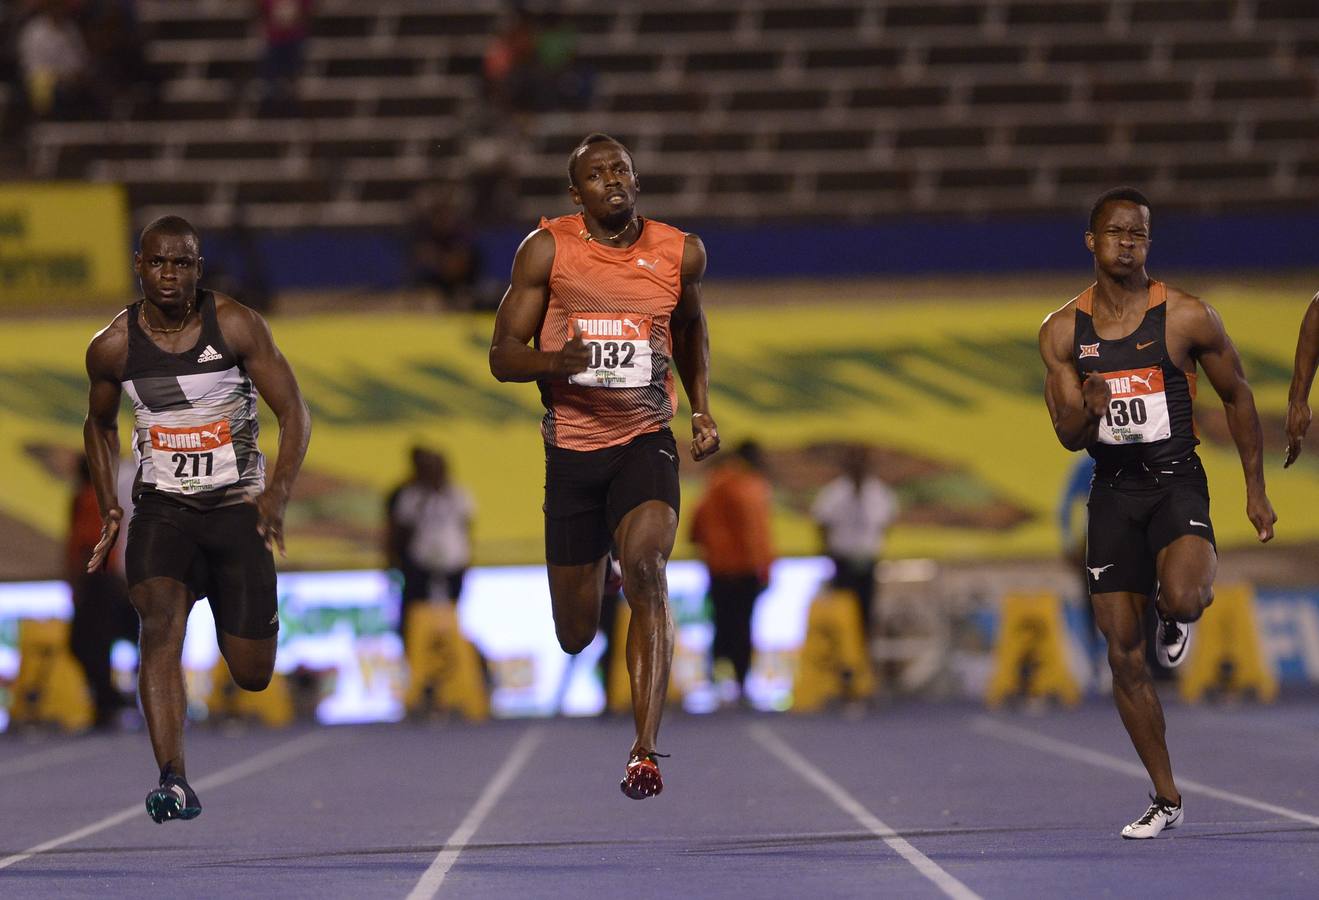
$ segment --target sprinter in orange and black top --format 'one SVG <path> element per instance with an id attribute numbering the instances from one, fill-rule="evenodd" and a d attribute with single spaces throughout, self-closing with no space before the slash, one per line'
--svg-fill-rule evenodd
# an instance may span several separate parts
<path id="1" fill-rule="evenodd" d="M 499 381 L 537 381 L 546 410 L 541 427 L 546 450 L 545 536 L 555 629 L 563 650 L 576 654 L 595 638 L 611 547 L 616 547 L 631 613 L 627 650 L 637 735 L 620 786 L 626 796 L 639 800 L 659 793 L 663 786 L 657 762 L 657 738 L 673 652 L 673 627 L 667 601 L 666 564 L 675 540 L 679 508 L 678 452 L 668 423 L 678 409 L 670 362 L 676 367 L 692 409 L 691 458 L 700 461 L 719 450 L 719 434 L 708 407 L 708 333 L 701 305 L 701 282 L 707 261 L 700 237 L 636 214 L 638 180 L 628 148 L 606 134 L 589 134 L 569 156 L 569 195 L 580 213 L 544 220 L 517 250 L 509 288 L 498 310 L 490 353 L 490 370 Z"/>
<path id="2" fill-rule="evenodd" d="M 1164 665 L 1177 665 L 1185 656 L 1193 623 L 1211 602 L 1217 562 L 1206 477 L 1197 455 L 1192 412 L 1197 363 L 1219 396 L 1243 466 L 1247 491 L 1246 513 L 1262 543 L 1272 539 L 1276 516 L 1264 490 L 1261 426 L 1239 356 L 1215 310 L 1197 298 L 1150 278 L 1144 269 L 1150 241 L 1150 203 L 1134 188 L 1117 188 L 1102 195 L 1093 206 L 1085 241 L 1094 258 L 1095 283 L 1044 321 L 1039 338 L 1046 369 L 1045 397 L 1058 440 L 1069 450 L 1085 449 L 1097 460 L 1088 503 L 1087 566 L 1095 619 L 1107 642 L 1115 699 L 1123 723 L 1156 788 L 1152 803 L 1141 817 L 1121 830 L 1125 839 L 1151 838 L 1182 823 L 1182 800 L 1174 781 L 1165 738 L 1164 716 L 1145 658 L 1141 615 L 1152 596 L 1160 619 L 1155 650 Z"/>

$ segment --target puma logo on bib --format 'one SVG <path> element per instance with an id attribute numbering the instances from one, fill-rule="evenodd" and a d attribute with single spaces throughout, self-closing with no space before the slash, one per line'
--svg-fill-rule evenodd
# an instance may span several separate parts
<path id="1" fill-rule="evenodd" d="M 1099 373 L 1107 381 L 1112 395 L 1108 409 L 1099 423 L 1098 436 L 1100 442 L 1106 444 L 1149 443 L 1167 439 L 1172 435 L 1162 368 L 1156 367 L 1147 368 Z"/>
<path id="2" fill-rule="evenodd" d="M 578 335 L 587 345 L 590 356 L 587 370 L 570 377 L 571 383 L 589 387 L 624 388 L 646 387 L 652 380 L 652 366 L 650 340 L 652 317 L 631 313 L 579 313 L 571 316 L 572 333 Z"/>
<path id="3" fill-rule="evenodd" d="M 156 489 L 166 492 L 192 494 L 214 490 L 236 483 L 239 479 L 236 456 L 227 419 L 193 426 L 175 427 L 152 425 L 149 430 L 151 442 L 150 450 Z"/>

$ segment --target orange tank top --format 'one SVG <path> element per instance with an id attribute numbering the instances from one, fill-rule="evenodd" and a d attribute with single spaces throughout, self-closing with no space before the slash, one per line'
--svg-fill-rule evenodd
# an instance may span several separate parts
<path id="1" fill-rule="evenodd" d="M 593 450 L 618 445 L 666 426 L 676 411 L 677 401 L 670 361 L 672 354 L 670 319 L 681 293 L 681 266 L 686 237 L 680 229 L 652 220 L 643 220 L 640 238 L 628 248 L 616 248 L 585 239 L 588 234 L 581 213 L 541 221 L 540 227 L 549 231 L 555 239 L 555 257 L 550 277 L 548 308 L 535 343 L 543 351 L 558 351 L 575 334 L 580 334 L 592 353 L 588 369 L 570 379 L 539 382 L 546 413 L 541 423 L 544 440 L 552 446 L 574 450 Z"/>

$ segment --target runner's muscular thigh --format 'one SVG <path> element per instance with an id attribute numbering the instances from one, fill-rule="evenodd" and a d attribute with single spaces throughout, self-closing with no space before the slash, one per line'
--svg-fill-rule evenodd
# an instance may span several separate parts
<path id="1" fill-rule="evenodd" d="M 1178 617 L 1195 618 L 1212 602 L 1214 581 L 1217 567 L 1217 558 L 1214 546 L 1207 540 L 1196 535 L 1182 535 L 1160 550 L 1155 560 L 1159 577 L 1162 612 Z"/>
<path id="2" fill-rule="evenodd" d="M 567 652 L 577 652 L 592 640 L 598 630 L 607 555 L 594 562 L 581 565 L 547 565 L 553 617 L 559 642 Z"/>
<path id="3" fill-rule="evenodd" d="M 652 566 L 658 567 L 659 575 L 672 552 L 677 530 L 677 513 L 664 501 L 650 499 L 631 510 L 624 516 L 615 533 L 616 544 L 619 548 L 623 567 L 625 596 L 633 579 L 648 577 Z"/>

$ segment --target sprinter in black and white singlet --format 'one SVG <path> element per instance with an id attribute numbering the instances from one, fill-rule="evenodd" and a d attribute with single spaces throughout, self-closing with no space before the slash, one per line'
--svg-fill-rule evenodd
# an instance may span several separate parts
<path id="1" fill-rule="evenodd" d="M 239 688 L 263 690 L 273 673 L 278 623 L 273 549 L 283 550 L 283 515 L 310 436 L 310 417 L 292 372 L 260 315 L 226 296 L 197 288 L 203 265 L 197 232 L 184 219 L 166 216 L 146 226 L 134 262 L 144 294 L 94 337 L 87 351 L 89 410 L 84 429 L 86 450 L 104 524 L 88 568 L 98 569 L 116 542 L 123 515 L 115 490 L 120 446 L 117 424 L 121 393 L 128 392 L 135 412 L 134 451 L 138 467 L 126 557 L 130 600 L 141 618 L 139 688 L 160 778 L 145 800 L 148 813 L 156 822 L 197 817 L 202 806 L 186 780 L 182 733 L 186 702 L 180 657 L 188 613 L 196 599 L 207 596 L 213 611 L 220 649 Z M 269 480 L 257 442 L 257 394 L 266 400 L 280 423 L 279 455 Z"/>
<path id="2" fill-rule="evenodd" d="M 257 394 L 250 378 L 229 349 L 217 323 L 215 294 L 200 289 L 196 294 L 196 314 L 201 320 L 201 334 L 195 345 L 180 353 L 166 351 L 153 342 L 142 325 L 141 299 L 127 308 L 128 354 L 123 387 L 133 403 L 135 423 L 134 455 L 139 469 L 134 487 L 135 498 L 158 493 L 177 503 L 200 510 L 254 501 L 264 487 L 264 459 L 258 448 Z"/>
<path id="3" fill-rule="evenodd" d="M 1184 660 L 1191 626 L 1212 600 L 1217 561 L 1206 476 L 1198 459 L 1192 413 L 1197 363 L 1221 399 L 1245 473 L 1248 517 L 1262 543 L 1271 539 L 1276 516 L 1264 490 L 1261 426 L 1239 357 L 1217 313 L 1201 300 L 1151 279 L 1144 269 L 1150 241 L 1149 201 L 1133 188 L 1119 188 L 1102 195 L 1092 207 L 1085 243 L 1094 256 L 1095 284 L 1044 320 L 1039 343 L 1046 368 L 1046 401 L 1058 440 L 1069 450 L 1086 449 L 1097 461 L 1088 504 L 1087 567 L 1096 623 L 1107 640 L 1115 700 L 1124 725 L 1155 786 L 1154 800 L 1142 816 L 1121 830 L 1124 838 L 1150 838 L 1181 823 L 1183 812 L 1167 749 L 1163 713 L 1144 655 L 1143 611 L 1152 597 L 1161 623 L 1155 638 L 1159 659 L 1169 666 Z"/>

